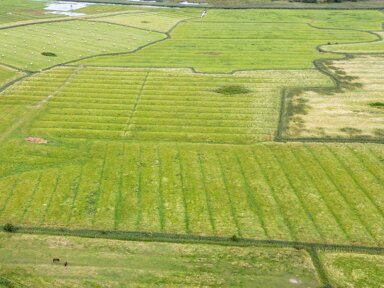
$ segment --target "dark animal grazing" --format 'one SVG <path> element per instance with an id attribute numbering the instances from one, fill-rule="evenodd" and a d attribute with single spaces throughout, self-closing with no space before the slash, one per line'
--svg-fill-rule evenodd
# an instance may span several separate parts
<path id="1" fill-rule="evenodd" d="M 53 258 L 52 262 L 55 263 L 61 262 L 60 261 L 60 259 L 58 258 Z"/>
<path id="2" fill-rule="evenodd" d="M 68 264 L 68 263 L 67 260 L 64 264 L 65 268 Z"/>

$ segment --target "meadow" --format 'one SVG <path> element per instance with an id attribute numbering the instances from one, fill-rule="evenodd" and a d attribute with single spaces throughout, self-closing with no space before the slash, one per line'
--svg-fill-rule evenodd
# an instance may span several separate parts
<path id="1" fill-rule="evenodd" d="M 340 60 L 327 63 L 328 69 L 334 73 L 342 83 L 343 88 L 332 93 L 324 93 L 324 90 L 310 90 L 299 92 L 292 97 L 292 110 L 297 112 L 293 112 L 290 118 L 285 136 L 297 138 L 313 137 L 324 138 L 352 138 L 371 140 L 384 140 L 384 112 L 382 100 L 383 87 L 383 80 L 380 75 L 384 68 L 383 61 L 383 57 L 378 55 L 365 55 L 363 56 L 357 56 L 352 59 Z"/>
<path id="2" fill-rule="evenodd" d="M 71 237 L 20 235 L 7 235 L 0 233 L 0 286 L 5 287 L 126 287 L 127 282 L 132 287 L 170 286 L 175 287 L 186 286 L 190 287 L 213 286 L 230 287 L 239 286 L 248 287 L 261 285 L 272 288 L 283 287 L 292 287 L 292 281 L 297 282 L 296 287 L 314 287 L 320 283 L 310 258 L 304 251 L 298 251 L 294 249 L 241 247 L 228 247 L 217 245 L 126 242 L 112 240 L 86 239 Z M 50 263 L 52 258 L 59 256 L 62 263 L 54 265 Z M 63 261 L 68 261 L 69 265 L 64 268 Z M 105 267 L 114 267 L 109 270 Z"/>
<path id="3" fill-rule="evenodd" d="M 319 58 L 337 58 L 342 56 L 330 53 L 323 54 L 316 50 L 316 46 L 328 42 L 332 43 L 339 42 L 345 43 L 358 41 L 363 42 L 374 40 L 376 36 L 361 31 L 340 29 L 321 29 L 308 25 L 307 19 L 299 19 L 299 14 L 283 11 L 281 16 L 287 16 L 282 19 L 271 12 L 261 13 L 245 13 L 240 17 L 236 17 L 238 13 L 234 12 L 232 17 L 226 17 L 228 12 L 209 11 L 211 17 L 185 21 L 174 29 L 170 38 L 156 45 L 144 48 L 136 53 L 127 55 L 98 57 L 84 60 L 78 63 L 89 65 L 104 66 L 163 67 L 191 67 L 200 72 L 220 73 L 238 70 L 265 69 L 296 69 L 313 68 L 312 61 Z M 323 12 L 323 17 L 332 17 L 332 14 Z M 339 18 L 335 17 L 334 21 L 336 25 L 343 26 L 338 23 Z M 295 44 L 300 40 L 300 46 Z"/>
<path id="4" fill-rule="evenodd" d="M 372 31 L 382 30 L 383 14 L 379 11 L 209 10 L 207 16 L 201 18 L 199 9 L 164 9 L 95 5 L 80 10 L 90 14 L 83 18 L 64 19 L 56 18 L 49 23 L 36 22 L 0 29 L 0 86 L 0 175 L 0 225 L 14 224 L 19 234 L 0 234 L 0 285 L 61 287 L 66 280 L 69 288 L 84 285 L 99 287 L 90 277 L 80 280 L 79 275 L 92 275 L 98 279 L 101 287 L 122 287 L 126 281 L 133 281 L 138 287 L 158 284 L 181 286 L 188 281 L 194 285 L 248 286 L 268 282 L 269 287 L 315 287 L 321 285 L 364 287 L 383 281 L 378 274 L 384 243 L 384 150 L 381 142 L 367 143 L 353 139 L 344 128 L 361 129 L 361 135 L 373 135 L 382 127 L 382 55 L 354 55 L 338 50 L 333 53 L 325 50 L 356 45 L 376 45 L 378 38 Z M 140 233 L 153 243 L 86 239 L 50 236 L 51 231 L 72 231 L 70 235 L 106 238 L 114 233 Z M 49 262 L 55 254 L 67 255 L 78 269 L 59 270 Z M 354 273 L 364 257 L 370 262 L 355 278 Z M 293 130 L 292 118 L 283 118 L 291 111 L 299 118 Z M 150 238 L 160 232 L 165 238 Z M 220 239 L 219 243 L 208 243 L 210 239 Z M 293 110 L 285 101 L 294 101 Z M 322 143 L 326 135 L 329 143 Z"/>

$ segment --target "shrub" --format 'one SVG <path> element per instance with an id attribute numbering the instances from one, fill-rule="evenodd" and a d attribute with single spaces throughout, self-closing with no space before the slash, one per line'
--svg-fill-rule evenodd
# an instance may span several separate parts
<path id="1" fill-rule="evenodd" d="M 230 240 L 236 242 L 240 240 L 238 236 L 236 235 L 232 235 L 234 236 L 231 236 Z"/>
<path id="2" fill-rule="evenodd" d="M 227 86 L 221 87 L 215 90 L 215 92 L 226 95 L 244 94 L 246 94 L 250 92 L 250 90 L 242 86 L 236 85 L 229 85 L 231 86 Z"/>
<path id="3" fill-rule="evenodd" d="M 10 233 L 13 233 L 17 231 L 17 227 L 10 223 L 8 223 L 4 225 L 3 230 Z"/>
<path id="4" fill-rule="evenodd" d="M 57 55 L 55 53 L 51 52 L 43 52 L 41 53 L 43 56 L 52 57 L 57 57 Z"/>

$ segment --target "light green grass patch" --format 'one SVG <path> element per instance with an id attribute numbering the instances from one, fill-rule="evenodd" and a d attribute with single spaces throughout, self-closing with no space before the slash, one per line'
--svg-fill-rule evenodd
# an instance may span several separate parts
<path id="1" fill-rule="evenodd" d="M 326 252 L 322 252 L 320 255 L 325 267 L 331 281 L 337 287 L 369 288 L 374 287 L 382 287 L 384 280 L 384 274 L 382 273 L 384 270 L 384 255 L 372 255 Z"/>
<path id="2" fill-rule="evenodd" d="M 293 71 L 267 71 L 243 72 L 232 75 L 208 75 L 191 73 L 187 70 L 100 68 L 83 68 L 48 104 L 47 108 L 37 121 L 33 122 L 30 134 L 39 135 L 45 137 L 111 139 L 118 139 L 146 141 L 160 141 L 230 143 L 251 143 L 273 139 L 276 130 L 282 88 L 298 85 L 310 87 L 315 86 L 331 86 L 331 81 L 315 70 Z M 220 93 L 229 86 L 238 86 L 248 92 L 243 94 Z M 17 102 L 19 98 L 16 94 L 10 98 L 9 92 L 3 99 L 8 102 Z M 24 96 L 24 87 L 20 86 L 21 91 L 16 93 Z"/>
<path id="3" fill-rule="evenodd" d="M 104 23 L 89 22 L 83 21 L 68 21 L 19 27 L 9 30 L 0 30 L 1 48 L 0 61 L 28 70 L 37 70 L 68 61 L 97 54 L 103 54 L 117 52 L 127 52 L 165 37 L 164 35 L 153 32 L 147 32 L 133 28 Z M 56 57 L 48 57 L 41 54 L 43 52 L 52 52 L 56 54 Z"/>
<path id="4" fill-rule="evenodd" d="M 126 14 L 119 15 L 108 17 L 98 17 L 91 20 L 94 21 L 99 21 L 112 23 L 130 26 L 144 29 L 152 31 L 167 32 L 178 23 L 186 19 L 194 17 L 199 16 L 199 12 L 195 10 L 181 10 L 181 12 L 167 9 L 165 13 L 153 12 L 143 10 L 144 13 Z"/>
<path id="5" fill-rule="evenodd" d="M 14 70 L 5 66 L 2 66 L 0 63 L 0 88 L 5 84 L 10 81 L 22 75 L 22 73 L 16 70 Z"/>
<path id="6" fill-rule="evenodd" d="M 305 251 L 299 251 L 291 249 L 267 248 L 255 248 L 225 247 L 213 245 L 125 242 L 110 240 L 85 239 L 72 237 L 64 237 L 21 235 L 12 235 L 0 233 L 0 277 L 6 278 L 12 283 L 21 283 L 29 287 L 124 287 L 128 282 L 130 286 L 166 286 L 171 287 L 178 286 L 199 287 L 203 286 L 238 287 L 256 287 L 261 285 L 265 287 L 318 287 L 319 281 L 309 256 Z M 60 264 L 52 264 L 52 258 L 60 258 Z M 299 283 L 294 286 L 291 282 L 293 278 Z M 66 268 L 63 264 L 66 260 L 69 264 Z"/>
<path id="7" fill-rule="evenodd" d="M 313 68 L 312 61 L 319 58 L 338 58 L 342 55 L 322 54 L 315 49 L 317 45 L 329 42 L 341 42 L 368 41 L 376 38 L 372 35 L 364 32 L 313 28 L 302 22 L 288 22 L 280 23 L 276 21 L 269 22 L 268 16 L 259 15 L 260 17 L 254 22 L 224 21 L 219 22 L 203 20 L 179 24 L 172 33 L 172 38 L 163 42 L 129 55 L 99 57 L 78 62 L 94 65 L 101 65 L 151 67 L 192 67 L 201 72 L 229 72 L 235 70 L 260 69 L 292 69 Z M 274 12 L 278 14 L 284 12 Z"/>

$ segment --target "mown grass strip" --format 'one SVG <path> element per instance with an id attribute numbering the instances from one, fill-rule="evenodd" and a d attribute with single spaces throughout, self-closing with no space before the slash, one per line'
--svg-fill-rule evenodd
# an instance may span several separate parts
<path id="1" fill-rule="evenodd" d="M 352 205 L 350 198 L 346 196 L 342 189 L 340 188 L 338 183 L 335 182 L 334 177 L 324 166 L 324 165 L 317 155 L 312 151 L 311 147 L 307 146 L 304 146 L 307 150 L 312 156 L 321 168 L 326 175 L 328 179 L 336 189 L 338 191 L 339 195 L 341 195 L 344 200 L 344 201 L 353 212 L 354 215 L 362 225 L 362 226 L 367 233 L 370 237 L 372 239 L 376 241 L 377 240 L 370 229 L 369 229 L 367 224 L 365 220 L 363 219 L 361 214 L 356 207 L 356 206 Z"/>
<path id="2" fill-rule="evenodd" d="M 322 201 L 325 205 L 327 210 L 331 213 L 332 217 L 335 221 L 336 222 L 339 229 L 340 229 L 347 240 L 350 240 L 350 236 L 346 232 L 345 228 L 340 221 L 340 217 L 335 213 L 331 206 L 332 202 L 328 201 L 325 196 L 327 194 L 328 190 L 326 190 L 322 189 L 324 185 L 310 185 L 316 190 Z M 302 171 L 309 181 L 309 182 L 306 183 L 317 183 L 316 179 L 314 178 L 308 170 L 303 161 L 297 154 L 296 149 L 290 149 L 291 153 L 295 160 L 299 163 L 301 171 Z"/>

